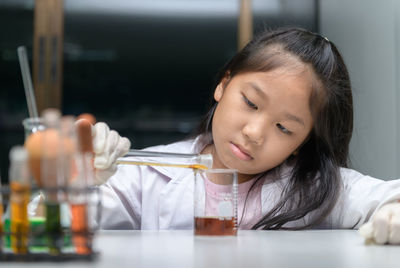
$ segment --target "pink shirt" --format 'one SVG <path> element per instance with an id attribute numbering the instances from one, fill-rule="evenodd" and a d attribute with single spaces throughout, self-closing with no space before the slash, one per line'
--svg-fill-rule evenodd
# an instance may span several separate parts
<path id="1" fill-rule="evenodd" d="M 263 179 L 260 179 L 252 189 L 250 194 L 248 196 L 248 191 L 252 185 L 258 177 L 258 175 L 252 179 L 238 185 L 238 229 L 251 229 L 252 226 L 259 221 L 262 215 L 261 200 L 261 191 L 263 183 Z M 205 188 L 208 196 L 205 209 L 205 214 L 211 214 L 216 215 L 218 210 L 218 205 L 223 199 L 219 194 L 223 192 L 230 191 L 230 186 L 221 185 L 213 183 L 209 180 L 205 180 Z"/>

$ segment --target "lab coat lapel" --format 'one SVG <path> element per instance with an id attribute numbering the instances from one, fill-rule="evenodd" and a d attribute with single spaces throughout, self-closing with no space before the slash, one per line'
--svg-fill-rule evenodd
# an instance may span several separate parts
<path id="1" fill-rule="evenodd" d="M 156 170 L 171 179 L 162 191 L 159 198 L 159 229 L 193 229 L 194 223 L 194 169 L 179 168 L 153 167 Z M 190 153 L 200 153 L 205 146 L 211 142 L 211 135 L 200 135 L 194 140 L 190 140 L 178 143 L 171 147 L 158 147 L 148 148 L 148 150 L 154 150 Z"/>
<path id="2" fill-rule="evenodd" d="M 194 195 L 194 171 L 191 169 L 182 169 L 175 177 L 171 177 L 171 181 L 167 184 L 161 193 L 159 200 L 160 204 L 159 209 L 159 229 L 193 229 L 194 209 L 193 201 Z"/>
<path id="3" fill-rule="evenodd" d="M 186 168 L 174 168 L 158 166 L 152 166 L 153 169 L 170 179 L 162 191 L 159 197 L 159 229 L 193 229 L 194 223 L 194 170 Z M 174 144 L 170 146 L 158 146 L 147 148 L 147 150 L 190 153 L 194 154 L 198 154 L 202 151 L 204 147 L 212 141 L 211 135 L 199 135 L 193 140 L 188 140 Z"/>

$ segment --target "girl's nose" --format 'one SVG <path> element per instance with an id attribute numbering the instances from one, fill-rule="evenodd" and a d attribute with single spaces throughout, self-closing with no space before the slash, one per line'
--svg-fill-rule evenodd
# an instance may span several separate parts
<path id="1" fill-rule="evenodd" d="M 245 125 L 242 130 L 243 135 L 252 143 L 257 144 L 255 145 L 260 145 L 264 142 L 264 138 L 266 130 L 260 122 L 253 122 Z"/>

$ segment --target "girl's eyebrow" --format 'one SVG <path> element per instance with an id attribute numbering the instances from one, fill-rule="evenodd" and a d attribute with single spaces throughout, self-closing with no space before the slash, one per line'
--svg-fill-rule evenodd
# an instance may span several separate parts
<path id="1" fill-rule="evenodd" d="M 253 88 L 257 93 L 260 97 L 264 98 L 268 98 L 264 91 L 256 84 L 252 82 L 248 82 L 246 83 L 252 87 L 250 88 Z"/>
<path id="2" fill-rule="evenodd" d="M 297 122 L 305 127 L 305 125 L 304 121 L 300 118 L 292 114 L 288 113 L 286 113 L 285 116 L 286 119 Z"/>

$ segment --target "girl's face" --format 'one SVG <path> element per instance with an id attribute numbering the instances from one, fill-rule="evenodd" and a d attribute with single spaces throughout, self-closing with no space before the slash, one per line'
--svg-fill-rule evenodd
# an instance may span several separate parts
<path id="1" fill-rule="evenodd" d="M 268 72 L 252 72 L 239 74 L 230 79 L 224 79 L 215 90 L 214 97 L 218 104 L 215 111 L 212 123 L 212 131 L 214 143 L 205 149 L 205 152 L 211 152 L 214 159 L 214 168 L 230 168 L 239 170 L 239 181 L 243 182 L 251 178 L 256 174 L 272 169 L 283 162 L 298 149 L 308 136 L 313 126 L 313 120 L 310 107 L 310 98 L 312 91 L 312 72 L 305 68 L 297 68 L 291 69 L 279 68 Z"/>

